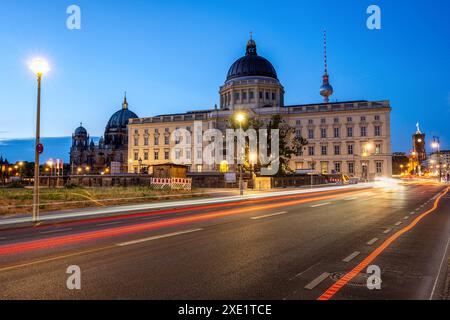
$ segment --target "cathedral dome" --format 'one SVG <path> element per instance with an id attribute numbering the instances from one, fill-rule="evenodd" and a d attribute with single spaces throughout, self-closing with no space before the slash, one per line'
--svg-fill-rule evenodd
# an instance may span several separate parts
<path id="1" fill-rule="evenodd" d="M 107 124 L 107 129 L 126 129 L 127 126 L 130 118 L 131 119 L 138 118 L 138 116 L 133 112 L 128 109 L 128 104 L 125 96 L 125 98 L 122 107 L 122 109 L 114 113 L 109 120 Z"/>
<path id="2" fill-rule="evenodd" d="M 79 136 L 82 135 L 87 135 L 87 130 L 83 127 L 81 123 L 80 122 L 80 126 L 75 130 L 75 135 Z"/>
<path id="3" fill-rule="evenodd" d="M 241 77 L 252 76 L 263 76 L 273 78 L 278 80 L 276 71 L 272 64 L 266 59 L 262 57 L 257 54 L 256 45 L 255 41 L 252 38 L 248 41 L 246 51 L 246 55 L 235 61 L 230 68 L 227 75 L 227 81 L 233 79 Z"/>

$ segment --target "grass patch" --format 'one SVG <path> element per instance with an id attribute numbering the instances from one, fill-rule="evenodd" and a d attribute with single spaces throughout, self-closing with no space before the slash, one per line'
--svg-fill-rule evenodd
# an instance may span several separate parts
<path id="1" fill-rule="evenodd" d="M 40 189 L 40 210 L 44 212 L 47 211 L 57 211 L 70 209 L 96 207 L 138 203 L 144 203 L 174 199 L 197 197 L 203 195 L 197 190 L 188 191 L 170 190 L 155 190 L 149 187 L 136 186 L 136 187 L 85 188 L 79 187 L 56 189 Z M 23 213 L 32 213 L 33 189 L 0 188 L 0 215 Z"/>

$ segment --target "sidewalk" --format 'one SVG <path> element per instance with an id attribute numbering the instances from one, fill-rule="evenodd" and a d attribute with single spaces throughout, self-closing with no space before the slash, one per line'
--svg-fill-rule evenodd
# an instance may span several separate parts
<path id="1" fill-rule="evenodd" d="M 375 186 L 369 182 L 365 184 L 361 184 L 338 186 L 326 186 L 314 188 L 298 188 L 274 189 L 267 191 L 263 191 L 245 190 L 244 196 L 239 196 L 239 189 L 202 189 L 202 193 L 209 196 L 214 195 L 214 197 L 208 197 L 174 201 L 163 201 L 130 205 L 122 205 L 109 207 L 76 209 L 70 210 L 44 213 L 40 215 L 39 222 L 58 222 L 70 220 L 78 220 L 91 217 L 97 217 L 112 216 L 125 213 L 141 212 L 145 210 L 152 210 L 181 207 L 186 206 L 203 205 L 217 203 L 224 203 L 242 200 L 266 198 L 283 195 L 289 195 L 302 194 L 320 191 L 329 191 L 343 189 L 361 189 Z M 30 226 L 33 222 L 30 214 L 17 214 L 19 215 L 0 217 L 0 229 Z"/>

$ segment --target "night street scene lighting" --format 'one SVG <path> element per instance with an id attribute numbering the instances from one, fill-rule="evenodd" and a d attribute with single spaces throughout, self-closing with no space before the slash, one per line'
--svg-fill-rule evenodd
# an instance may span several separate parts
<path id="1" fill-rule="evenodd" d="M 0 300 L 16 317 L 26 309 L 40 315 L 87 317 L 86 302 L 96 305 L 91 310 L 129 318 L 134 310 L 156 319 L 298 319 L 310 312 L 316 317 L 372 313 L 385 315 L 384 306 L 402 300 L 401 312 L 417 315 L 416 308 L 447 308 L 450 297 L 450 100 L 447 76 L 449 72 L 450 1 L 338 1 L 324 0 L 238 1 L 78 1 L 74 2 L 22 0 L 2 2 L 1 36 L 4 50 L 0 50 L 2 102 L 0 121 Z M 66 303 L 74 304 L 60 311 L 54 309 Z M 438 306 L 429 300 L 443 300 Z"/>

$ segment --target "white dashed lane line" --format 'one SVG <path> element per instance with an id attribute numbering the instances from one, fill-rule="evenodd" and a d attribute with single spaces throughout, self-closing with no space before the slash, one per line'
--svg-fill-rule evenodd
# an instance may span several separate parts
<path id="1" fill-rule="evenodd" d="M 67 229 L 63 229 L 51 230 L 39 232 L 41 234 L 48 234 L 62 232 L 69 231 L 73 229 L 71 228 L 65 228 Z"/>
<path id="2" fill-rule="evenodd" d="M 392 231 L 392 229 L 386 229 L 386 230 L 382 232 L 385 234 L 386 234 Z"/>
<path id="3" fill-rule="evenodd" d="M 114 222 L 105 223 L 101 224 L 97 224 L 97 226 L 106 226 L 118 224 L 122 223 L 122 221 L 116 221 Z"/>
<path id="4" fill-rule="evenodd" d="M 358 251 L 356 251 L 354 252 L 342 260 L 342 261 L 347 263 L 351 261 L 359 255 L 361 253 Z"/>
<path id="5" fill-rule="evenodd" d="M 376 238 L 373 238 L 373 239 L 367 242 L 367 245 L 371 246 L 372 245 L 380 239 Z"/>
<path id="6" fill-rule="evenodd" d="M 255 220 L 271 217 L 280 215 L 285 214 L 288 212 L 286 211 L 281 211 L 283 212 L 278 212 L 270 214 L 263 215 L 259 216 L 256 216 L 249 219 Z"/>
<path id="7" fill-rule="evenodd" d="M 409 216 L 406 216 L 402 219 L 406 220 L 409 219 Z"/>
<path id="8" fill-rule="evenodd" d="M 328 202 L 326 203 L 322 203 L 314 205 L 309 206 L 312 208 L 324 206 L 331 204 L 332 203 Z"/>
<path id="9" fill-rule="evenodd" d="M 343 199 L 346 201 L 350 201 L 358 199 L 358 197 L 350 197 L 352 198 Z"/>
<path id="10" fill-rule="evenodd" d="M 324 272 L 326 273 L 323 273 L 315 279 L 305 286 L 305 289 L 311 290 L 313 289 L 322 282 L 330 276 L 330 273 Z"/>
<path id="11" fill-rule="evenodd" d="M 119 247 L 137 244 L 141 243 L 155 240 L 160 239 L 172 237 L 176 236 L 181 235 L 202 231 L 204 229 L 199 228 L 198 229 L 194 229 L 177 232 L 171 233 L 155 236 L 150 237 L 121 243 L 117 244 L 117 246 L 121 246 Z"/>
<path id="12" fill-rule="evenodd" d="M 401 220 L 400 222 L 399 220 L 396 224 L 395 222 L 395 226 L 398 226 L 402 224 Z"/>

